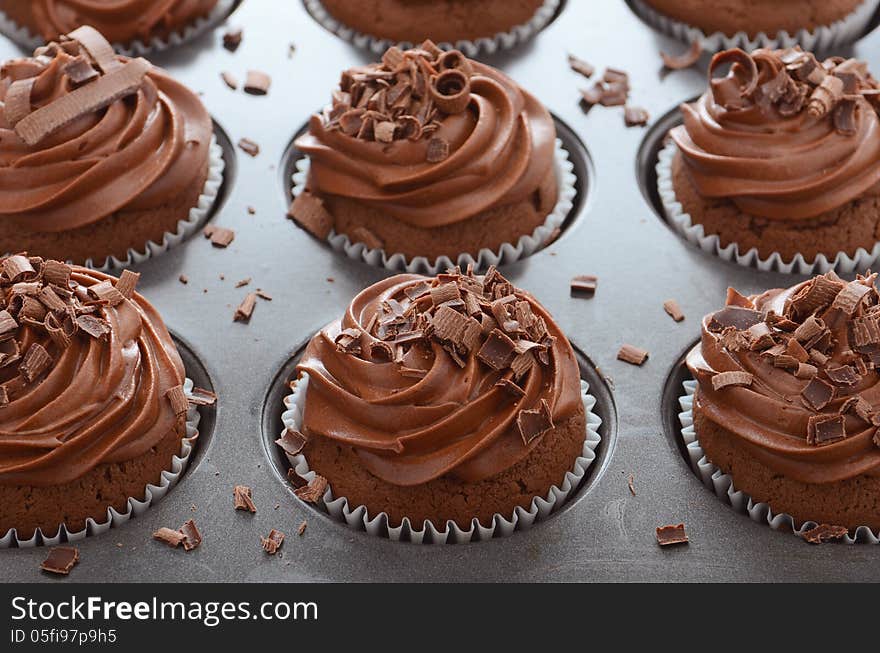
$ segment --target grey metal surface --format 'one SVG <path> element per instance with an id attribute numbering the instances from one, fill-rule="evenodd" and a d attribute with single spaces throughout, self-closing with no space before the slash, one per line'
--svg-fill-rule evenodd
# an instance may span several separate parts
<path id="1" fill-rule="evenodd" d="M 271 461 L 266 445 L 277 423 L 279 388 L 272 383 L 312 334 L 340 313 L 357 291 L 387 274 L 324 248 L 285 218 L 287 196 L 283 154 L 311 112 L 326 102 L 341 70 L 369 57 L 317 26 L 298 1 L 245 0 L 228 22 L 244 28 L 244 43 L 235 55 L 221 48 L 222 28 L 190 45 L 153 58 L 198 92 L 232 142 L 248 136 L 263 149 L 255 159 L 236 151 L 224 201 L 213 221 L 235 229 L 238 237 L 228 250 L 217 250 L 200 236 L 141 266 L 141 291 L 157 305 L 171 328 L 201 360 L 220 398 L 213 434 L 201 441 L 198 458 L 179 485 L 145 516 L 79 544 L 81 559 L 70 580 L 125 581 L 348 581 L 879 580 L 878 546 L 812 546 L 753 522 L 720 503 L 688 469 L 664 420 L 673 413 L 663 402 L 664 387 L 684 351 L 697 339 L 700 316 L 718 306 L 730 284 L 745 292 L 794 283 L 799 278 L 744 269 L 699 252 L 679 239 L 656 215 L 638 185 L 637 160 L 648 130 L 624 128 L 621 108 L 580 110 L 577 89 L 587 82 L 568 70 L 565 58 L 570 51 L 597 65 L 623 68 L 632 74 L 632 100 L 658 118 L 704 88 L 703 72 L 689 69 L 660 78 L 659 48 L 683 49 L 644 26 L 622 1 L 569 0 L 558 19 L 528 45 L 512 53 L 488 59 L 538 96 L 585 143 L 590 159 L 589 196 L 573 225 L 554 246 L 503 270 L 517 284 L 534 292 L 555 316 L 574 344 L 613 381 L 613 392 L 597 387 L 607 422 L 602 463 L 594 468 L 588 487 L 565 510 L 527 532 L 488 542 L 455 546 L 423 546 L 395 543 L 351 531 L 297 502 Z M 37 570 L 46 550 L 0 550 L 0 578 L 9 581 L 52 581 Z M 163 525 L 175 527 L 192 516 L 205 534 L 202 548 L 187 555 L 150 540 L 150 532 Z M 274 82 L 267 98 L 230 92 L 219 78 L 225 69 L 242 78 L 249 67 L 269 71 Z M 234 289 L 235 281 L 247 277 L 274 296 L 274 302 L 260 301 L 249 326 L 232 322 L 232 312 L 248 289 Z M 692 541 L 688 547 L 662 551 L 655 543 L 654 527 L 684 520 Z M 600 288 L 592 301 L 569 297 L 568 280 L 578 274 L 598 274 Z M 259 512 L 253 516 L 231 510 L 234 484 L 252 485 Z M 651 359 L 640 369 L 615 360 L 615 353 L 623 342 L 648 347 Z M 273 527 L 288 533 L 282 556 L 265 556 L 258 542 Z M 855 47 L 856 54 L 880 68 L 880 34 L 872 34 Z M 688 318 L 676 325 L 663 311 L 662 301 L 676 297 Z M 19 51 L 10 43 L 0 39 L 0 59 Z M 303 518 L 309 521 L 304 537 L 294 534 Z M 626 486 L 633 473 L 636 497 Z"/>

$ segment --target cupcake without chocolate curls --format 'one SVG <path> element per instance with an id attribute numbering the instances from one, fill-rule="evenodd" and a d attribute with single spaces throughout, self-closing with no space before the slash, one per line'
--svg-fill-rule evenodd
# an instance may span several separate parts
<path id="1" fill-rule="evenodd" d="M 427 39 L 440 43 L 455 43 L 461 40 L 473 41 L 483 38 L 490 38 L 498 33 L 510 31 L 519 26 L 527 24 L 545 4 L 545 0 L 450 0 L 443 2 L 423 0 L 320 0 L 320 4 L 327 13 L 345 26 L 372 37 L 397 42 L 419 43 Z"/>
<path id="2" fill-rule="evenodd" d="M 189 220 L 191 211 L 201 204 L 208 187 L 212 126 L 210 117 L 197 95 L 142 58 L 132 59 L 115 55 L 107 41 L 93 28 L 81 27 L 60 41 L 38 49 L 32 58 L 7 61 L 0 71 L 0 99 L 5 105 L 0 117 L 0 254 L 28 250 L 49 258 L 101 265 L 111 256 L 124 261 L 131 250 L 143 253 L 151 242 L 161 243 L 167 234 L 176 234 L 181 221 Z"/>
<path id="3" fill-rule="evenodd" d="M 463 253 L 475 255 L 484 248 L 495 252 L 504 244 L 532 234 L 554 211 L 560 194 L 555 157 L 555 126 L 549 112 L 533 97 L 499 71 L 466 58 L 458 51 L 442 52 L 429 42 L 414 50 L 389 49 L 380 63 L 345 71 L 331 105 L 310 120 L 308 130 L 295 144 L 308 158 L 309 173 L 304 192 L 300 192 L 291 208 L 291 217 L 322 240 L 332 232 L 388 253 L 433 260 L 444 255 L 454 262 Z"/>
<path id="4" fill-rule="evenodd" d="M 311 340 L 297 368 L 299 383 L 307 379 L 300 432 L 306 441 L 301 451 L 310 469 L 328 480 L 334 497 L 345 497 L 350 507 L 365 506 L 371 518 L 385 512 L 392 528 L 406 520 L 417 530 L 428 520 L 441 531 L 449 519 L 465 531 L 475 517 L 488 526 L 497 514 L 508 520 L 517 507 L 527 510 L 536 497 L 546 497 L 554 486 L 561 486 L 584 449 L 587 426 L 578 366 L 572 348 L 559 328 L 531 295 L 515 288 L 492 268 L 485 277 L 456 273 L 430 278 L 414 275 L 397 275 L 371 286 L 355 298 L 342 318 L 330 324 Z M 284 438 L 278 442 L 291 451 Z"/>
<path id="5" fill-rule="evenodd" d="M 729 37 L 741 32 L 753 39 L 760 33 L 772 36 L 783 31 L 793 35 L 801 30 L 812 31 L 820 27 L 829 26 L 853 13 L 866 0 L 776 0 L 772 2 L 758 0 L 639 0 L 657 12 L 672 19 L 697 28 L 707 34 L 719 32 Z"/>
<path id="6" fill-rule="evenodd" d="M 671 144 L 661 155 L 660 188 L 668 216 L 690 238 L 698 225 L 706 235 L 717 235 L 719 251 L 734 244 L 741 255 L 754 250 L 762 260 L 778 254 L 785 263 L 800 255 L 808 263 L 821 256 L 833 262 L 839 255 L 853 257 L 861 248 L 870 252 L 880 240 L 880 123 L 877 100 L 880 89 L 864 63 L 853 59 L 831 58 L 820 63 L 812 54 L 796 49 L 781 50 L 725 51 L 715 56 L 710 67 L 710 90 L 694 103 L 682 105 L 684 124 L 671 130 Z M 729 65 L 729 73 L 721 78 L 713 74 Z M 664 184 L 671 184 L 671 194 L 664 195 Z"/>
<path id="7" fill-rule="evenodd" d="M 181 453 L 186 427 L 187 399 L 184 392 L 185 369 L 175 346 L 157 311 L 135 289 L 138 276 L 126 270 L 118 280 L 100 272 L 17 254 L 0 261 L 0 471 L 0 537 L 14 528 L 20 541 L 29 540 L 38 528 L 47 537 L 54 536 L 62 524 L 71 533 L 85 529 L 87 519 L 104 522 L 110 507 L 124 514 L 128 497 L 143 499 L 147 484 L 158 484 L 163 471 L 172 469 L 173 457 Z"/>
<path id="8" fill-rule="evenodd" d="M 91 25 L 101 32 L 111 42 L 129 46 L 135 41 L 147 43 L 155 39 L 165 39 L 172 34 L 181 33 L 200 19 L 207 17 L 218 4 L 218 0 L 126 0 L 108 2 L 104 0 L 0 0 L 0 12 L 15 24 L 48 43 L 84 25 Z"/>
<path id="9" fill-rule="evenodd" d="M 726 308 L 703 319 L 701 343 L 688 354 L 687 365 L 697 382 L 693 406 L 693 428 L 706 457 L 732 479 L 734 488 L 747 494 L 754 503 L 768 504 L 773 513 L 793 516 L 796 527 L 808 521 L 842 526 L 852 530 L 865 525 L 877 533 L 880 526 L 880 391 L 877 368 L 880 363 L 880 304 L 874 282 L 876 274 L 847 283 L 831 272 L 787 289 L 773 290 L 747 298 L 730 289 Z"/>

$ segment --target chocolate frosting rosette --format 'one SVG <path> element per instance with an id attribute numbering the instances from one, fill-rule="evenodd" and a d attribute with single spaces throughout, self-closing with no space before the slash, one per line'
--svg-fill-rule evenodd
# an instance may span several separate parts
<path id="1" fill-rule="evenodd" d="M 91 27 L 81 27 L 57 43 L 37 49 L 31 58 L 7 61 L 0 71 L 0 252 L 33 251 L 49 258 L 101 265 L 137 262 L 178 242 L 205 219 L 222 182 L 223 157 L 214 143 L 211 118 L 197 95 L 142 58 L 131 59 L 115 55 L 106 40 Z"/>
<path id="2" fill-rule="evenodd" d="M 34 544 L 81 538 L 88 532 L 99 532 L 142 511 L 168 491 L 183 470 L 197 433 L 198 415 L 190 404 L 197 402 L 175 345 L 156 310 L 135 289 L 139 275 L 126 270 L 119 279 L 83 268 L 21 254 L 0 260 L 0 494 L 0 544 Z"/>
<path id="3" fill-rule="evenodd" d="M 818 523 L 835 528 L 839 538 L 850 530 L 874 542 L 880 529 L 880 379 L 880 305 L 873 275 L 846 282 L 831 272 L 786 289 L 773 290 L 747 298 L 730 289 L 726 307 L 703 318 L 701 342 L 687 355 L 687 365 L 695 380 L 685 385 L 689 396 L 682 400 L 684 435 L 697 470 L 718 492 L 760 520 L 769 520 L 774 526 L 793 525 L 805 533 Z"/>
<path id="4" fill-rule="evenodd" d="M 528 255 L 547 242 L 569 212 L 575 192 L 571 166 L 556 139 L 554 120 L 540 103 L 501 72 L 467 58 L 457 51 L 443 52 L 429 42 L 413 50 L 388 49 L 380 63 L 345 71 L 331 105 L 310 120 L 307 132 L 296 140 L 296 147 L 308 157 L 299 161 L 290 216 L 311 233 L 354 257 L 395 269 L 436 272 L 451 266 L 479 262 L 482 267 Z"/>
<path id="5" fill-rule="evenodd" d="M 392 45 L 406 49 L 427 39 L 440 43 L 443 49 L 458 49 L 473 58 L 481 53 L 490 54 L 513 48 L 528 41 L 552 21 L 560 5 L 560 0 L 450 0 L 442 3 L 428 1 L 394 0 L 375 0 L 366 11 L 361 0 L 304 0 L 307 10 L 323 27 L 345 40 L 379 55 Z"/>
<path id="6" fill-rule="evenodd" d="M 221 21 L 234 5 L 234 0 L 112 0 L 0 0 L 0 30 L 23 46 L 32 48 L 54 41 L 84 25 L 89 25 L 97 29 L 120 51 L 126 54 L 143 54 L 151 50 L 158 50 L 190 40 Z"/>
<path id="7" fill-rule="evenodd" d="M 575 354 L 559 327 L 531 295 L 515 288 L 493 268 L 484 277 L 468 273 L 449 273 L 430 278 L 414 275 L 397 275 L 367 288 L 354 299 L 343 317 L 327 326 L 312 339 L 299 363 L 283 419 L 286 429 L 278 443 L 292 463 L 291 478 L 301 499 L 317 503 L 337 519 L 374 534 L 423 542 L 460 542 L 509 533 L 551 513 L 579 486 L 599 444 L 599 418 L 590 411 L 595 403 L 580 376 Z"/>
<path id="8" fill-rule="evenodd" d="M 779 0 L 772 2 L 747 2 L 740 0 L 627 0 L 637 15 L 655 28 L 684 42 L 697 43 L 704 51 L 715 52 L 731 48 L 750 50 L 758 48 L 783 48 L 797 46 L 816 51 L 825 51 L 855 42 L 864 35 L 880 2 L 873 0 Z"/>
<path id="9" fill-rule="evenodd" d="M 865 269 L 880 255 L 880 194 L 880 121 L 877 103 L 880 87 L 863 62 L 836 57 L 820 62 L 813 55 L 795 48 L 786 50 L 726 51 L 715 56 L 710 67 L 710 90 L 694 103 L 682 105 L 684 124 L 671 130 L 671 143 L 661 152 L 658 173 L 660 194 L 669 219 L 688 240 L 728 260 L 765 269 L 801 272 Z M 729 67 L 726 77 L 715 75 Z"/>

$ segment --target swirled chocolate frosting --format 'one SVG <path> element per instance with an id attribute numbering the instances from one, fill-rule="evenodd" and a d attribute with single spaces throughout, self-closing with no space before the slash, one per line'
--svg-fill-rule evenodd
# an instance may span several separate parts
<path id="1" fill-rule="evenodd" d="M 854 59 L 831 58 L 819 63 L 813 55 L 799 49 L 761 50 L 748 54 L 740 50 L 729 50 L 716 55 L 709 70 L 711 89 L 693 104 L 682 105 L 685 124 L 672 130 L 672 137 L 682 154 L 690 178 L 701 197 L 732 200 L 745 214 L 778 220 L 799 220 L 814 217 L 842 206 L 874 189 L 880 181 L 880 127 L 877 111 L 878 85 L 868 72 L 865 64 Z M 713 72 L 731 63 L 728 75 L 716 79 Z"/>
<path id="2" fill-rule="evenodd" d="M 40 232 L 61 232 L 94 223 L 120 210 L 149 210 L 173 203 L 179 195 L 205 177 L 212 130 L 211 118 L 196 95 L 144 60 L 116 57 L 109 45 L 93 28 L 83 27 L 71 34 L 69 39 L 38 49 L 33 58 L 7 61 L 0 70 L 0 218 L 12 228 Z"/>
<path id="3" fill-rule="evenodd" d="M 538 101 L 498 70 L 467 59 L 459 51 L 443 52 L 428 41 L 419 48 L 407 51 L 391 48 L 379 63 L 346 71 L 328 109 L 311 119 L 308 132 L 296 141 L 297 148 L 310 156 L 310 191 L 345 197 L 375 208 L 396 219 L 418 227 L 429 228 L 463 221 L 491 208 L 522 201 L 537 189 L 553 167 L 555 128 L 551 115 Z"/>
<path id="4" fill-rule="evenodd" d="M 79 478 L 100 464 L 129 461 L 147 452 L 174 431 L 183 435 L 182 423 L 186 410 L 186 398 L 183 394 L 184 367 L 168 331 L 154 308 L 134 290 L 138 275 L 125 271 L 119 280 L 99 272 L 17 254 L 0 261 L 0 465 L 0 485 L 56 486 Z"/>
<path id="5" fill-rule="evenodd" d="M 807 483 L 830 483 L 863 475 L 880 474 L 880 386 L 877 369 L 880 364 L 880 307 L 873 276 L 846 283 L 831 272 L 785 290 L 777 289 L 747 299 L 731 288 L 725 308 L 703 319 L 701 343 L 689 353 L 686 363 L 700 385 L 697 395 L 698 410 L 707 418 L 722 427 L 758 460 L 781 475 Z"/>
<path id="6" fill-rule="evenodd" d="M 28 0 L 30 4 L 30 23 L 46 41 L 50 41 L 83 25 L 92 25 L 113 42 L 126 44 L 136 39 L 147 41 L 154 37 L 182 31 L 200 18 L 209 15 L 218 0 L 112 0 Z"/>
<path id="7" fill-rule="evenodd" d="M 448 474 L 468 482 L 477 482 L 504 471 L 527 456 L 551 427 L 576 414 L 580 401 L 579 371 L 571 346 L 545 310 L 530 295 L 513 287 L 493 268 L 484 277 L 467 274 L 445 274 L 433 279 L 412 275 L 397 275 L 367 288 L 353 300 L 343 318 L 330 324 L 312 339 L 297 369 L 310 375 L 302 427 L 307 438 L 324 437 L 354 448 L 365 467 L 382 480 L 400 486 L 415 486 Z"/>

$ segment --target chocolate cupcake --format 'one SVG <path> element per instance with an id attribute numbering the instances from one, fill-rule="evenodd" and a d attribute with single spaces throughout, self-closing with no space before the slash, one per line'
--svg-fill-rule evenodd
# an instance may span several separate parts
<path id="1" fill-rule="evenodd" d="M 363 505 L 370 519 L 385 513 L 391 529 L 406 522 L 419 531 L 429 522 L 436 531 L 451 521 L 464 531 L 476 520 L 493 528 L 496 519 L 514 521 L 542 501 L 548 513 L 581 481 L 599 438 L 595 430 L 598 418 L 587 412 L 575 353 L 557 325 L 532 296 L 514 287 L 492 268 L 484 277 L 451 272 L 434 278 L 400 274 L 371 286 L 356 297 L 342 318 L 330 324 L 311 340 L 297 368 L 298 378 L 285 420 L 288 430 L 278 443 L 292 457 L 297 472 L 307 469 L 328 480 L 333 495 L 347 501 L 349 515 Z"/>
<path id="2" fill-rule="evenodd" d="M 822 272 L 836 264 L 868 266 L 876 259 L 875 247 L 880 237 L 880 200 L 877 189 L 880 178 L 880 127 L 877 102 L 878 86 L 864 63 L 853 59 L 831 58 L 819 63 L 813 55 L 794 48 L 788 50 L 726 51 L 715 56 L 710 67 L 710 90 L 694 103 L 682 105 L 684 124 L 671 130 L 671 143 L 661 154 L 658 170 L 660 193 L 669 218 L 688 239 L 727 258 L 743 263 L 775 261 L 778 267 L 798 261 L 807 273 L 817 264 Z M 726 64 L 732 64 L 728 76 L 716 78 L 712 74 Z"/>
<path id="3" fill-rule="evenodd" d="M 510 245 L 510 257 L 536 250 L 566 216 L 574 188 L 561 189 L 561 165 L 555 161 L 555 125 L 548 111 L 537 100 L 498 70 L 468 59 L 456 51 L 444 53 L 429 42 L 414 50 L 389 49 L 380 63 L 345 71 L 331 105 L 311 119 L 306 133 L 296 140 L 296 146 L 308 156 L 308 176 L 296 189 L 290 216 L 321 239 L 340 234 L 370 250 L 381 250 L 385 261 L 397 253 L 408 261 L 418 257 L 431 262 L 445 256 L 446 267 L 467 254 L 473 262 L 485 254 L 499 253 L 503 245 Z"/>
<path id="4" fill-rule="evenodd" d="M 726 307 L 702 320 L 702 342 L 688 354 L 687 365 L 697 382 L 693 406 L 693 425 L 697 440 L 710 461 L 731 477 L 735 489 L 747 493 L 754 503 L 768 503 L 772 512 L 792 515 L 796 525 L 811 521 L 855 529 L 861 525 L 880 530 L 880 386 L 876 367 L 880 364 L 880 305 L 873 275 L 847 283 L 831 272 L 784 290 L 773 290 L 747 298 L 730 289 Z"/>
<path id="5" fill-rule="evenodd" d="M 51 258 L 103 265 L 110 256 L 125 262 L 132 252 L 144 254 L 163 248 L 186 229 L 193 230 L 204 217 L 219 188 L 222 160 L 216 152 L 212 155 L 212 122 L 197 95 L 142 58 L 130 59 L 115 55 L 106 40 L 91 27 L 81 27 L 60 42 L 37 49 L 33 58 L 7 61 L 0 70 L 0 99 L 6 106 L 0 118 L 0 254 L 26 250 Z"/>
<path id="6" fill-rule="evenodd" d="M 410 45 L 429 40 L 471 50 L 473 55 L 481 46 L 493 51 L 499 47 L 510 47 L 534 35 L 551 20 L 559 4 L 559 0 L 449 0 L 442 2 L 427 0 L 320 0 L 307 0 L 306 4 L 310 12 L 328 29 L 357 43 L 380 52 L 390 43 Z"/>
<path id="7" fill-rule="evenodd" d="M 163 471 L 172 470 L 187 435 L 184 367 L 176 347 L 156 310 L 134 290 L 139 276 L 126 270 L 118 280 L 99 272 L 24 255 L 16 255 L 0 260 L 0 496 L 0 536 L 14 528 L 20 541 L 30 539 L 38 528 L 48 538 L 63 525 L 68 533 L 84 530 L 89 519 L 100 523 L 108 519 L 108 507 L 125 514 L 129 497 L 143 500 L 147 484 L 160 484 Z"/>
<path id="8" fill-rule="evenodd" d="M 111 3 L 93 0 L 0 0 L 0 12 L 17 27 L 22 28 L 34 37 L 38 37 L 46 43 L 54 41 L 84 25 L 91 25 L 102 33 L 109 41 L 127 48 L 137 41 L 146 45 L 156 40 L 166 41 L 173 35 L 180 35 L 210 15 L 218 4 L 218 0 L 168 0 L 158 3 L 153 0 L 125 0 Z"/>
<path id="9" fill-rule="evenodd" d="M 671 35 L 683 40 L 700 42 L 707 50 L 717 50 L 737 46 L 746 48 L 763 47 L 786 47 L 798 44 L 806 48 L 821 50 L 855 41 L 862 35 L 878 5 L 877 0 L 786 0 L 774 2 L 746 0 L 630 0 L 638 14 L 654 26 Z"/>

